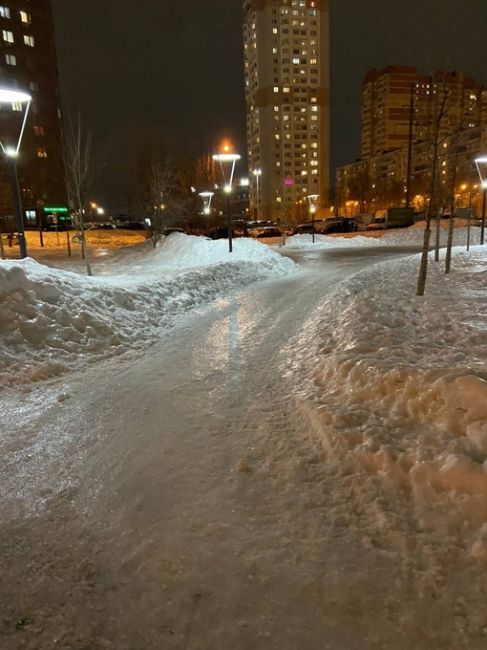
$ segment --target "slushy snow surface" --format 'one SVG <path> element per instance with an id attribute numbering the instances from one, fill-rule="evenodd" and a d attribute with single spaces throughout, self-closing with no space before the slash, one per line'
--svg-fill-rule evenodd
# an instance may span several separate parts
<path id="1" fill-rule="evenodd" d="M 294 263 L 260 243 L 247 239 L 235 240 L 233 255 L 229 254 L 227 240 L 213 241 L 176 233 L 161 242 L 155 251 L 124 252 L 111 264 L 105 263 L 102 277 L 89 278 L 70 272 L 43 266 L 30 259 L 20 262 L 0 262 L 0 386 L 49 378 L 88 361 L 108 357 L 132 347 L 137 347 L 156 335 L 159 328 L 169 326 L 175 317 L 233 290 L 264 279 L 281 276 L 293 270 Z"/>

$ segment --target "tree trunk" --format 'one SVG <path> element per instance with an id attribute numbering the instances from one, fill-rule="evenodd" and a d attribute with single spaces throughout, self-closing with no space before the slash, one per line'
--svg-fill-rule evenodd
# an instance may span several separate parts
<path id="1" fill-rule="evenodd" d="M 452 212 L 450 217 L 450 221 L 449 225 L 448 234 L 447 248 L 445 264 L 445 273 L 449 275 L 451 268 L 451 263 L 453 242 L 454 226 L 454 217 Z"/>
<path id="2" fill-rule="evenodd" d="M 83 210 L 80 207 L 79 212 L 79 223 L 81 235 L 82 256 L 85 261 L 86 267 L 86 271 L 88 276 L 93 276 L 90 260 L 89 250 L 86 239 L 84 224 Z"/>
<path id="3" fill-rule="evenodd" d="M 439 262 L 439 258 L 440 258 L 439 254 L 441 241 L 441 219 L 439 213 L 439 209 L 436 216 L 435 225 L 435 257 L 434 255 L 435 262 Z"/>
<path id="4" fill-rule="evenodd" d="M 417 296 L 424 296 L 427 277 L 428 265 L 429 250 L 431 235 L 431 227 L 430 222 L 428 222 L 424 233 L 424 238 L 422 254 L 421 258 L 420 269 L 417 286 Z"/>

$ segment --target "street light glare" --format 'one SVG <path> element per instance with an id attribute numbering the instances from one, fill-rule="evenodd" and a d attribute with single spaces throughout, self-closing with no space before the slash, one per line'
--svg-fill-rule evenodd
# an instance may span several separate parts
<path id="1" fill-rule="evenodd" d="M 228 162 L 236 162 L 240 160 L 241 156 L 237 154 L 228 153 L 225 153 L 221 154 L 217 154 L 213 155 L 213 159 L 217 162 L 223 163 Z"/>
<path id="2" fill-rule="evenodd" d="M 31 101 L 32 97 L 27 93 L 21 91 L 13 90 L 5 88 L 0 88 L 0 103 L 27 103 Z"/>
<path id="3" fill-rule="evenodd" d="M 12 158 L 16 158 L 18 156 L 18 152 L 15 148 L 11 147 L 7 147 L 5 150 L 6 157 L 7 156 Z"/>

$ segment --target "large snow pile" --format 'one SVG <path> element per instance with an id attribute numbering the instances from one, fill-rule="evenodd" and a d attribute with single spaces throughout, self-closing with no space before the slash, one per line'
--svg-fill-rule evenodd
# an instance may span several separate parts
<path id="1" fill-rule="evenodd" d="M 287 239 L 286 246 L 291 249 L 303 250 L 312 249 L 345 248 L 387 246 L 422 246 L 424 237 L 424 224 L 417 224 L 411 228 L 385 231 L 374 231 L 367 235 L 359 234 L 355 235 L 339 236 L 315 235 L 315 244 L 312 240 L 312 235 L 308 234 L 291 236 Z M 454 232 L 454 246 L 466 246 L 468 229 L 464 227 L 455 227 Z M 441 221 L 440 240 L 441 246 L 446 246 L 448 235 L 448 221 Z M 471 227 L 471 244 L 478 244 L 480 240 L 480 229 L 476 227 Z M 431 242 L 433 248 L 435 239 L 435 226 L 434 223 Z"/>
<path id="2" fill-rule="evenodd" d="M 423 528 L 433 517 L 428 513 L 433 502 L 442 510 L 441 526 L 454 528 L 473 556 L 487 560 L 487 526 L 480 528 L 487 519 L 487 255 L 484 248 L 476 247 L 471 254 L 454 250 L 454 270 L 450 276 L 443 275 L 442 263 L 431 264 L 426 298 L 415 297 L 418 256 L 380 264 L 342 283 L 325 301 L 319 315 L 310 319 L 300 341 L 292 341 L 293 361 L 288 370 L 295 376 L 304 370 L 298 402 L 312 429 L 336 461 L 351 475 L 362 472 L 381 477 L 394 488 L 409 491 L 414 497 L 418 525 Z M 367 492 L 375 483 L 361 477 L 359 489 L 368 508 L 374 500 Z"/>
<path id="3" fill-rule="evenodd" d="M 105 273 L 112 273 L 101 277 L 88 278 L 63 270 L 49 268 L 29 259 L 22 262 L 0 262 L 0 386 L 46 378 L 59 374 L 86 361 L 102 358 L 141 344 L 173 321 L 175 316 L 208 302 L 227 292 L 260 280 L 285 274 L 294 268 L 294 263 L 263 245 L 251 240 L 236 240 L 234 255 L 229 255 L 226 241 L 211 242 L 202 238 L 176 234 L 164 240 L 156 250 L 149 252 L 141 250 L 136 253 L 119 256 L 112 265 L 105 265 Z"/>

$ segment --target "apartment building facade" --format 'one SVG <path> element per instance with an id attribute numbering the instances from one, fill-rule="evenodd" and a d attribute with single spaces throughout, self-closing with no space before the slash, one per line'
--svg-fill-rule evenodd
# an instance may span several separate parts
<path id="1" fill-rule="evenodd" d="M 404 204 L 409 186 L 409 197 L 420 210 L 431 188 L 432 151 L 437 127 L 439 123 L 440 161 L 438 173 L 437 194 L 434 198 L 439 207 L 449 200 L 453 190 L 447 188 L 454 175 L 460 185 L 471 184 L 475 156 L 485 151 L 485 128 L 487 124 L 487 91 L 479 82 L 458 71 L 453 72 L 439 71 L 430 76 L 419 73 L 415 67 L 390 66 L 380 71 L 370 70 L 365 77 L 362 92 L 362 131 L 360 160 L 337 169 L 337 203 L 347 207 L 348 212 L 370 210 Z M 409 144 L 411 140 L 411 164 L 408 164 Z"/>
<path id="2" fill-rule="evenodd" d="M 329 59 L 329 11 L 328 0 L 244 0 L 244 50 L 246 87 L 248 155 L 251 184 L 251 205 L 254 216 L 260 219 L 273 219 L 284 223 L 295 220 L 302 211 L 308 195 L 319 195 L 321 206 L 327 203 L 329 191 L 329 106 L 330 84 Z"/>
<path id="3" fill-rule="evenodd" d="M 66 200 L 61 142 L 61 116 L 55 40 L 50 0 L 0 0 L 0 86 L 27 91 L 33 98 L 18 162 L 19 177 L 26 227 L 37 224 L 44 207 L 64 204 Z M 6 141 L 18 135 L 21 105 L 0 105 L 0 137 Z M 12 197 L 5 163 L 0 161 L 0 215 L 8 215 L 13 213 Z"/>

